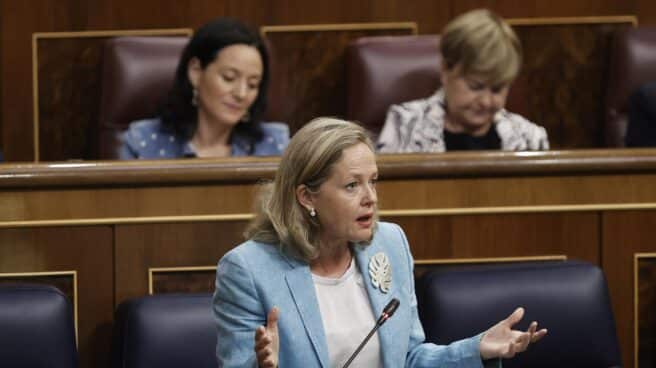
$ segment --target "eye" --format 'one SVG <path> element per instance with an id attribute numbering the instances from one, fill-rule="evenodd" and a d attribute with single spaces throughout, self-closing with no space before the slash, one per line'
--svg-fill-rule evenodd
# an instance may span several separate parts
<path id="1" fill-rule="evenodd" d="M 370 184 L 372 187 L 376 187 L 378 180 L 378 178 L 373 178 L 370 180 Z"/>
<path id="2" fill-rule="evenodd" d="M 486 86 L 482 83 L 470 80 L 468 80 L 467 83 L 468 87 L 472 90 L 474 91 L 478 91 L 484 89 L 485 87 Z"/>
<path id="3" fill-rule="evenodd" d="M 226 81 L 227 82 L 234 82 L 236 80 L 236 76 L 232 74 L 231 74 L 226 73 L 221 75 L 222 79 Z"/>
<path id="4" fill-rule="evenodd" d="M 496 94 L 500 93 L 505 87 L 505 85 L 496 85 L 491 88 L 491 91 Z"/>
<path id="5" fill-rule="evenodd" d="M 352 183 L 348 183 L 345 187 L 347 191 L 354 191 L 358 184 L 357 182 L 350 182 Z"/>

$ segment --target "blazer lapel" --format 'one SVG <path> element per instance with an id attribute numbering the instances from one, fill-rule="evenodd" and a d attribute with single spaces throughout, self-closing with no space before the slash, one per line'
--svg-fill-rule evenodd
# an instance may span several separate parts
<path id="1" fill-rule="evenodd" d="M 394 276 L 394 271 L 392 268 L 392 282 L 390 290 L 385 294 L 379 288 L 374 288 L 369 273 L 369 263 L 372 257 L 377 253 L 383 251 L 379 245 L 378 247 L 375 240 L 370 246 L 366 247 L 354 246 L 355 254 L 358 266 L 362 274 L 365 285 L 370 301 L 374 315 L 374 319 L 377 320 L 386 304 L 390 301 L 392 297 L 396 292 Z M 378 330 L 381 348 L 387 346 L 393 346 L 394 342 L 391 330 L 384 325 Z M 387 356 L 391 350 L 385 349 L 381 349 L 382 359 L 386 367 L 391 359 Z"/>
<path id="2" fill-rule="evenodd" d="M 302 265 L 298 265 L 288 272 L 285 278 L 300 316 L 304 325 L 307 334 L 311 342 L 320 363 L 322 367 L 329 368 L 329 356 L 327 348 L 327 344 L 323 328 L 320 310 L 317 300 L 314 286 L 310 272 L 309 267 Z"/>

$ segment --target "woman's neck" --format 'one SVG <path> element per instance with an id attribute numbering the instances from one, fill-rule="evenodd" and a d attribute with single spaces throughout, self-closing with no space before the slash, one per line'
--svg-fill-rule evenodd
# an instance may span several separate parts
<path id="1" fill-rule="evenodd" d="M 319 257 L 310 263 L 311 272 L 316 275 L 324 277 L 339 278 L 348 270 L 353 256 L 350 248 L 346 242 L 346 245 L 336 246 L 322 246 Z"/>
<path id="2" fill-rule="evenodd" d="M 198 157 L 213 157 L 230 156 L 231 152 L 231 147 L 229 143 L 230 136 L 233 128 L 224 124 L 211 121 L 199 111 L 198 122 L 197 128 L 191 140 L 193 147 Z"/>

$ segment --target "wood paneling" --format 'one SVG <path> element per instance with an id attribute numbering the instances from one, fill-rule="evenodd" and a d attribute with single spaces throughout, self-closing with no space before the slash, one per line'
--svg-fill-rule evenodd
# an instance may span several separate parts
<path id="1" fill-rule="evenodd" d="M 530 17 L 618 15 L 623 14 L 637 14 L 642 25 L 656 25 L 656 6 L 652 1 L 642 0 L 624 1 L 614 0 L 592 1 L 540 1 L 492 0 L 440 1 L 422 0 L 413 2 L 412 7 L 402 0 L 362 1 L 354 2 L 346 0 L 319 3 L 296 0 L 278 0 L 265 2 L 261 0 L 226 0 L 222 1 L 204 0 L 163 1 L 147 0 L 139 2 L 100 0 L 89 3 L 73 0 L 27 0 L 23 1 L 4 1 L 0 3 L 0 85 L 2 100 L 0 104 L 1 145 L 10 161 L 33 161 L 33 153 L 31 60 L 31 35 L 36 32 L 137 29 L 196 27 L 216 16 L 227 15 L 238 17 L 257 27 L 264 25 L 345 23 L 350 22 L 385 22 L 414 21 L 419 24 L 419 32 L 423 34 L 438 33 L 447 21 L 457 14 L 476 7 L 489 7 L 510 18 Z"/>
<path id="2" fill-rule="evenodd" d="M 15 229 L 0 229 L 0 273 L 31 272 L 76 271 L 78 282 L 78 344 L 81 367 L 108 367 L 108 360 L 111 337 L 111 326 L 113 318 L 113 303 L 114 299 L 113 284 L 112 228 L 108 226 L 92 226 L 86 227 L 37 228 Z"/>
<path id="3" fill-rule="evenodd" d="M 637 351 L 636 362 L 640 367 L 652 367 L 656 365 L 656 353 L 653 347 L 656 346 L 656 315 L 652 312 L 656 307 L 656 253 L 644 253 L 635 258 L 635 271 L 634 278 L 636 276 L 634 293 L 636 306 L 635 305 L 636 314 L 634 315 L 635 321 L 637 341 L 635 342 Z"/>
<path id="4" fill-rule="evenodd" d="M 415 30 L 412 24 L 393 23 L 368 27 L 364 23 L 354 27 L 335 26 L 328 29 L 308 30 L 304 28 L 278 29 L 263 29 L 264 33 L 271 50 L 271 86 L 269 92 L 268 120 L 286 122 L 289 126 L 292 134 L 309 121 L 319 116 L 332 116 L 345 118 L 347 101 L 346 84 L 346 50 L 349 43 L 361 37 L 391 35 L 411 35 Z"/>
<path id="5" fill-rule="evenodd" d="M 611 42 L 615 33 L 634 26 L 630 21 L 600 20 L 599 23 L 543 25 L 539 24 L 527 25 L 516 25 L 515 29 L 522 43 L 524 51 L 524 64 L 521 72 L 512 89 L 508 98 L 508 108 L 545 127 L 549 135 L 551 149 L 597 147 L 604 147 L 603 126 L 604 109 L 598 101 L 604 101 L 606 90 L 606 78 L 611 52 Z"/>
<path id="6" fill-rule="evenodd" d="M 244 241 L 242 234 L 247 223 L 243 221 L 228 221 L 185 224 L 168 224 L 164 226 L 155 224 L 135 225 L 116 225 L 115 241 L 116 277 L 115 301 L 117 305 L 125 299 L 146 295 L 148 291 L 148 269 L 156 267 L 187 267 L 215 265 L 225 252 Z"/>
<path id="7" fill-rule="evenodd" d="M 416 260 L 469 258 L 525 257 L 551 255 L 564 255 L 571 259 L 581 259 L 599 265 L 599 215 L 595 213 L 540 213 L 538 214 L 510 214 L 399 217 L 384 217 L 384 220 L 398 223 L 404 230 L 412 247 L 413 255 Z"/>
<path id="8" fill-rule="evenodd" d="M 634 259 L 635 253 L 650 252 L 656 252 L 656 243 L 653 230 L 656 226 L 656 211 L 626 211 L 620 212 L 604 213 L 603 218 L 603 226 L 602 265 L 607 277 L 616 320 L 618 334 L 622 348 L 625 367 L 633 367 L 634 357 Z"/>
<path id="9" fill-rule="evenodd" d="M 34 36 L 36 76 L 34 76 L 36 96 L 35 128 L 38 132 L 38 146 L 34 157 L 39 161 L 60 161 L 74 159 L 80 160 L 97 158 L 97 150 L 99 131 L 99 114 L 102 92 L 102 69 L 105 41 L 110 38 L 131 35 L 139 36 L 158 35 L 170 35 L 187 36 L 190 31 L 182 29 L 171 30 L 97 32 L 93 34 L 86 32 L 70 32 L 62 34 L 42 33 Z"/>
<path id="10" fill-rule="evenodd" d="M 4 165 L 0 169 L 0 272 L 77 270 L 79 278 L 80 353 L 83 358 L 82 368 L 106 367 L 111 317 L 115 305 L 128 298 L 142 296 L 148 293 L 148 270 L 154 268 L 212 266 L 227 251 L 242 241 L 242 233 L 249 218 L 258 179 L 273 176 L 278 159 L 245 158 L 240 160 L 144 161 L 109 163 Z M 383 219 L 399 222 L 406 232 L 416 259 L 464 259 L 477 258 L 565 256 L 600 264 L 607 274 L 625 363 L 628 368 L 633 360 L 632 257 L 635 252 L 655 251 L 649 236 L 656 223 L 656 154 L 654 150 L 585 150 L 523 154 L 502 152 L 380 156 L 379 196 Z M 160 280 L 159 290 L 179 289 L 180 277 Z M 195 291 L 208 287 L 207 272 L 200 278 L 189 278 Z"/>

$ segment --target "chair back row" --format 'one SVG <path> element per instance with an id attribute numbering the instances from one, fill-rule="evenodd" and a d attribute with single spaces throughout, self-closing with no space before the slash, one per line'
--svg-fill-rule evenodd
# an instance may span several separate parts
<path id="1" fill-rule="evenodd" d="M 361 38 L 352 42 L 347 49 L 347 119 L 358 121 L 375 135 L 381 130 L 388 106 L 428 96 L 440 86 L 438 35 L 420 35 L 416 36 L 382 36 Z M 183 37 L 120 37 L 107 40 L 103 58 L 102 93 L 98 132 L 99 159 L 118 159 L 121 133 L 126 129 L 130 122 L 155 116 L 157 104 L 164 98 L 172 83 L 179 58 L 189 38 Z M 611 54 L 604 107 L 605 126 L 601 127 L 608 147 L 623 147 L 626 133 L 628 96 L 642 83 L 656 79 L 656 27 L 640 27 L 619 32 L 616 36 Z M 525 87 L 509 96 L 509 104 L 521 106 Z"/>
<path id="2" fill-rule="evenodd" d="M 480 333 L 506 317 L 519 305 L 526 309 L 525 317 L 515 328 L 524 330 L 533 319 L 550 330 L 545 338 L 517 357 L 503 362 L 504 367 L 528 367 L 537 368 L 558 366 L 584 368 L 621 366 L 621 361 L 614 320 L 604 276 L 600 268 L 584 262 L 556 262 L 459 266 L 427 272 L 417 281 L 416 290 L 420 316 L 428 342 L 445 344 Z M 165 294 L 132 299 L 121 304 L 116 313 L 112 351 L 112 368 L 182 367 L 214 368 L 216 364 L 215 351 L 217 340 L 211 309 L 211 294 Z M 77 361 L 74 330 L 70 305 L 63 294 L 52 286 L 26 286 L 0 287 L 0 360 L 6 368 L 77 368 Z"/>

